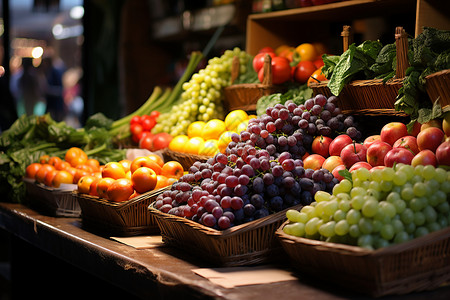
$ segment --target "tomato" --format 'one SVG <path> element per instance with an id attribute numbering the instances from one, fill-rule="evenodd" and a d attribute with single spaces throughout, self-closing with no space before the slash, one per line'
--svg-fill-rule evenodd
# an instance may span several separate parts
<path id="1" fill-rule="evenodd" d="M 151 117 L 156 120 L 160 115 L 160 112 L 156 110 L 155 110 L 150 113 L 150 117 Z"/>
<path id="2" fill-rule="evenodd" d="M 138 143 L 143 134 L 144 130 L 142 125 L 138 123 L 136 123 L 130 125 L 130 132 L 132 136 L 133 141 L 137 143 Z"/>
<path id="3" fill-rule="evenodd" d="M 44 181 L 46 174 L 50 171 L 55 169 L 52 165 L 46 164 L 42 164 L 38 171 L 36 172 L 35 177 L 36 181 L 40 183 L 44 183 Z"/>
<path id="4" fill-rule="evenodd" d="M 81 149 L 77 147 L 73 147 L 68 150 L 67 151 L 65 155 L 65 160 L 70 163 L 73 167 L 75 167 L 79 164 L 84 164 L 88 159 L 88 158 L 85 152 Z"/>
<path id="5" fill-rule="evenodd" d="M 179 179 L 183 174 L 184 173 L 184 169 L 182 165 L 179 162 L 175 161 L 167 161 L 163 166 L 161 170 L 161 175 L 163 175 L 167 177 L 175 178 Z"/>
<path id="6" fill-rule="evenodd" d="M 314 62 L 313 62 L 316 67 L 316 69 L 320 68 L 325 65 L 324 64 L 322 57 L 317 58 Z"/>
<path id="7" fill-rule="evenodd" d="M 87 166 L 90 166 L 93 172 L 96 172 L 100 170 L 100 163 L 97 159 L 91 158 L 92 159 L 88 159 L 86 163 Z"/>
<path id="8" fill-rule="evenodd" d="M 56 169 L 59 170 L 68 170 L 69 168 L 73 168 L 72 167 L 69 162 L 63 161 L 57 166 L 56 165 Z"/>
<path id="9" fill-rule="evenodd" d="M 97 193 L 99 197 L 104 198 L 108 198 L 107 191 L 109 187 L 115 180 L 112 178 L 107 177 L 105 178 L 100 178 L 97 184 Z"/>
<path id="10" fill-rule="evenodd" d="M 170 134 L 163 132 L 155 135 L 152 142 L 152 146 L 151 151 L 156 151 L 160 150 L 164 148 L 167 148 L 171 141 L 173 137 Z"/>
<path id="11" fill-rule="evenodd" d="M 316 69 L 316 67 L 314 63 L 310 61 L 300 61 L 295 69 L 294 76 L 295 81 L 296 81 L 302 84 L 306 83 L 311 75 L 313 74 Z"/>
<path id="12" fill-rule="evenodd" d="M 93 173 L 94 169 L 93 171 L 92 167 L 86 164 L 83 164 L 79 165 L 75 168 L 78 169 L 83 170 L 88 172 L 89 173 Z"/>
<path id="13" fill-rule="evenodd" d="M 116 202 L 122 202 L 128 200 L 130 197 L 134 192 L 133 185 L 131 181 L 131 180 L 125 178 L 121 178 L 116 180 L 108 187 L 107 192 L 107 196 L 109 200 Z"/>
<path id="14" fill-rule="evenodd" d="M 62 163 L 62 159 L 56 156 L 51 156 L 53 157 L 50 157 L 47 163 L 55 167 L 55 168 L 59 168 L 60 164 Z"/>
<path id="15" fill-rule="evenodd" d="M 141 117 L 138 115 L 136 115 L 132 117 L 130 121 L 130 125 L 136 124 L 140 124 L 141 120 Z"/>
<path id="16" fill-rule="evenodd" d="M 80 179 L 84 176 L 92 175 L 91 174 L 91 173 L 85 170 L 79 169 L 74 169 L 76 170 L 74 174 L 73 175 L 73 183 L 76 184 L 77 184 Z"/>
<path id="17" fill-rule="evenodd" d="M 308 87 L 309 87 L 311 83 L 315 82 L 319 83 L 319 82 L 328 80 L 322 72 L 322 67 L 314 71 L 314 72 L 310 77 L 307 82 Z"/>
<path id="18" fill-rule="evenodd" d="M 91 183 L 89 187 L 89 191 L 88 194 L 94 196 L 98 196 L 97 188 L 98 182 L 99 182 L 101 178 L 98 178 L 94 177 L 94 179 Z"/>
<path id="19" fill-rule="evenodd" d="M 28 178 L 35 179 L 35 176 L 39 169 L 40 169 L 41 165 L 40 163 L 32 163 L 26 167 L 25 177 Z"/>
<path id="20" fill-rule="evenodd" d="M 272 59 L 272 83 L 275 84 L 281 84 L 286 82 L 290 80 L 291 78 L 291 68 L 288 59 L 281 57 L 276 57 Z M 260 82 L 263 82 L 264 76 L 264 69 L 261 69 L 258 74 L 258 79 L 259 77 Z"/>
<path id="21" fill-rule="evenodd" d="M 46 186 L 50 186 L 51 188 L 53 179 L 55 177 L 58 172 L 56 169 L 52 169 L 47 172 L 44 178 L 44 182 L 43 182 Z"/>
<path id="22" fill-rule="evenodd" d="M 151 135 L 146 135 L 142 136 L 142 137 L 139 141 L 139 148 L 144 149 L 148 149 L 146 150 L 152 151 L 153 141 L 154 135 L 150 134 Z"/>
<path id="23" fill-rule="evenodd" d="M 144 193 L 154 189 L 157 184 L 157 175 L 154 170 L 151 169 L 147 167 L 140 167 L 132 173 L 131 177 L 131 181 L 135 190 L 140 193 Z"/>
<path id="24" fill-rule="evenodd" d="M 153 170 L 157 175 L 161 174 L 161 168 L 158 163 L 157 163 L 147 156 L 139 156 L 141 157 L 137 157 L 131 162 L 130 169 L 131 173 L 134 173 L 138 168 L 143 167 L 147 167 Z"/>
<path id="25" fill-rule="evenodd" d="M 266 46 L 268 47 L 264 47 L 260 49 L 258 53 L 274 53 L 275 51 L 272 47 Z"/>
<path id="26" fill-rule="evenodd" d="M 81 177 L 77 183 L 77 189 L 78 193 L 89 194 L 90 191 L 90 187 L 92 183 L 95 179 L 95 177 L 88 175 Z"/>
<path id="27" fill-rule="evenodd" d="M 272 52 L 268 52 L 270 53 L 260 53 L 255 56 L 253 60 L 253 67 L 254 69 L 257 73 L 263 68 L 264 64 L 264 58 L 266 54 L 270 55 L 272 57 L 272 61 L 276 56 L 276 54 Z"/>
<path id="28" fill-rule="evenodd" d="M 102 177 L 109 177 L 115 179 L 124 178 L 126 173 L 122 165 L 118 162 L 110 162 L 106 164 L 102 171 Z"/>
<path id="29" fill-rule="evenodd" d="M 72 184 L 73 182 L 73 175 L 67 171 L 63 170 L 59 170 L 61 171 L 57 171 L 57 173 L 53 178 L 52 182 L 52 186 L 56 187 L 56 188 L 60 187 L 61 184 Z"/>
<path id="30" fill-rule="evenodd" d="M 145 115 L 142 119 L 141 124 L 144 131 L 149 131 L 154 127 L 156 123 L 155 119 L 150 117 L 150 116 Z"/>

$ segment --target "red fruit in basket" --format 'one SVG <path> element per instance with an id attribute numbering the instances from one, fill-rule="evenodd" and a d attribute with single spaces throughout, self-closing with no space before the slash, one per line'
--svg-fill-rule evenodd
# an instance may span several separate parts
<path id="1" fill-rule="evenodd" d="M 382 127 L 380 134 L 381 141 L 386 142 L 392 146 L 397 140 L 405 136 L 409 135 L 407 129 L 406 125 L 400 122 L 391 122 L 387 124 Z"/>
<path id="2" fill-rule="evenodd" d="M 440 129 L 436 127 L 428 127 L 420 132 L 417 137 L 417 142 L 419 150 L 429 149 L 430 150 L 434 152 L 435 152 L 438 147 L 442 142 L 444 138 L 444 132 Z"/>
<path id="3" fill-rule="evenodd" d="M 145 167 L 140 167 L 132 173 L 131 178 L 131 182 L 133 183 L 133 187 L 136 191 L 140 193 L 144 193 L 150 191 L 154 189 L 157 183 L 157 174 L 152 169 Z"/>
<path id="4" fill-rule="evenodd" d="M 342 134 L 333 139 L 329 146 L 329 152 L 330 156 L 340 156 L 342 149 L 349 144 L 350 144 L 354 141 L 349 136 L 345 134 Z"/>
<path id="5" fill-rule="evenodd" d="M 35 179 L 35 176 L 38 170 L 40 169 L 41 165 L 40 163 L 32 163 L 26 167 L 25 178 Z"/>
<path id="6" fill-rule="evenodd" d="M 274 52 L 264 52 L 256 55 L 253 60 L 253 67 L 255 71 L 255 72 L 259 73 L 259 71 L 263 68 L 264 62 L 264 58 L 266 54 L 269 54 L 272 58 L 272 59 L 277 56 L 276 55 Z"/>
<path id="7" fill-rule="evenodd" d="M 107 192 L 107 196 L 109 200 L 116 202 L 122 202 L 128 200 L 130 197 L 134 192 L 133 185 L 131 181 L 131 180 L 125 178 L 121 178 L 116 180 L 108 187 Z"/>
<path id="8" fill-rule="evenodd" d="M 436 150 L 436 157 L 439 165 L 443 165 L 450 166 L 450 141 L 444 141 Z"/>
<path id="9" fill-rule="evenodd" d="M 307 82 L 310 77 L 314 72 L 317 69 L 315 65 L 312 61 L 300 61 L 296 67 L 294 73 L 294 77 L 295 81 L 301 83 L 299 84 L 303 84 Z"/>
<path id="10" fill-rule="evenodd" d="M 154 134 L 152 145 L 152 147 L 150 151 L 157 151 L 168 147 L 173 137 L 170 134 L 163 132 L 155 135 Z"/>

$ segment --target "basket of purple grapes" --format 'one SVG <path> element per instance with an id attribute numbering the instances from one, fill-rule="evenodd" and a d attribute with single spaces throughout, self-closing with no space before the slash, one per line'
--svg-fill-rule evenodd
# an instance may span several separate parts
<path id="1" fill-rule="evenodd" d="M 347 128 L 344 122 L 345 118 L 335 106 L 336 97 L 327 98 L 321 94 L 307 100 L 304 105 L 298 105 L 289 100 L 284 104 L 280 104 L 267 108 L 266 114 L 250 120 L 247 129 L 238 134 L 234 134 L 226 150 L 226 154 L 219 153 L 205 162 L 195 162 L 183 176 L 168 190 L 163 192 L 149 207 L 149 212 L 155 215 L 164 242 L 208 259 L 222 266 L 232 266 L 262 263 L 273 257 L 272 252 L 280 248 L 275 236 L 275 232 L 285 219 L 285 212 L 288 208 L 305 206 L 312 202 L 317 191 L 331 191 L 339 181 L 326 169 L 312 169 L 304 168 L 302 157 L 311 150 L 313 138 L 318 135 L 337 136 L 339 131 L 355 131 L 355 140 L 362 134 L 354 127 Z M 316 122 L 323 116 L 333 120 L 329 125 L 325 122 Z"/>

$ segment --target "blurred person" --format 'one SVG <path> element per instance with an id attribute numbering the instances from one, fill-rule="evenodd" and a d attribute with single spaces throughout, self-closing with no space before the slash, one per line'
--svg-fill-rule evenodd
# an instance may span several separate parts
<path id="1" fill-rule="evenodd" d="M 81 80 L 82 72 L 81 68 L 70 68 L 64 73 L 63 78 L 63 84 L 64 90 L 63 92 L 64 102 L 67 112 L 64 120 L 66 123 L 75 128 L 81 127 L 81 120 L 83 112 L 84 106 L 84 102 L 81 96 Z"/>
<path id="2" fill-rule="evenodd" d="M 44 93 L 45 87 L 45 83 L 39 70 L 34 67 L 32 63 L 32 58 L 24 57 L 22 60 L 22 71 L 17 79 L 17 83 L 16 96 L 18 114 L 21 115 L 25 113 L 28 115 L 39 114 L 35 109 L 39 107 L 38 103 L 39 104 L 45 103 Z"/>
<path id="3" fill-rule="evenodd" d="M 53 57 L 51 50 L 46 50 L 51 54 L 44 56 L 42 62 L 41 67 L 46 79 L 45 97 L 46 101 L 46 112 L 49 112 L 52 118 L 57 121 L 63 121 L 65 113 L 64 106 L 63 91 L 62 76 L 65 71 L 65 67 L 61 60 Z"/>

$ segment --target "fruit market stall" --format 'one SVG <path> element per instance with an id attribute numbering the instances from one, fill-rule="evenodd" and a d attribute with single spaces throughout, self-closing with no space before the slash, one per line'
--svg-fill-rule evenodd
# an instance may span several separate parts
<path id="1" fill-rule="evenodd" d="M 252 299 L 258 298 L 277 299 L 281 296 L 286 299 L 307 299 L 311 298 L 330 299 L 366 299 L 364 295 L 334 286 L 331 280 L 316 280 L 298 273 L 293 269 L 291 264 L 264 266 L 266 277 L 247 284 L 233 287 L 225 284 L 231 280 L 213 282 L 206 273 L 202 273 L 205 277 L 197 275 L 194 271 L 201 272 L 227 269 L 210 269 L 212 265 L 201 258 L 189 255 L 183 251 L 163 246 L 159 236 L 151 236 L 159 239 L 147 249 L 139 249 L 87 231 L 81 228 L 81 218 L 59 218 L 42 215 L 22 205 L 4 203 L 0 205 L 0 227 L 12 233 L 13 250 L 16 255 L 12 267 L 15 271 L 15 278 L 23 281 L 17 282 L 18 295 L 25 297 L 44 296 L 48 299 L 55 299 L 66 293 L 76 297 L 95 296 L 132 299 Z M 431 291 L 421 292 L 400 296 L 391 296 L 385 299 L 422 299 L 426 297 L 441 299 L 447 299 L 450 295 L 450 288 L 446 285 Z M 246 278 L 252 278 L 252 267 L 243 267 L 240 272 L 247 272 Z M 67 278 L 72 278 L 77 284 L 76 288 L 67 286 Z M 285 262 L 287 258 L 283 255 L 279 258 Z M 25 290 L 22 282 L 28 282 Z M 237 277 L 239 273 L 231 273 Z"/>

